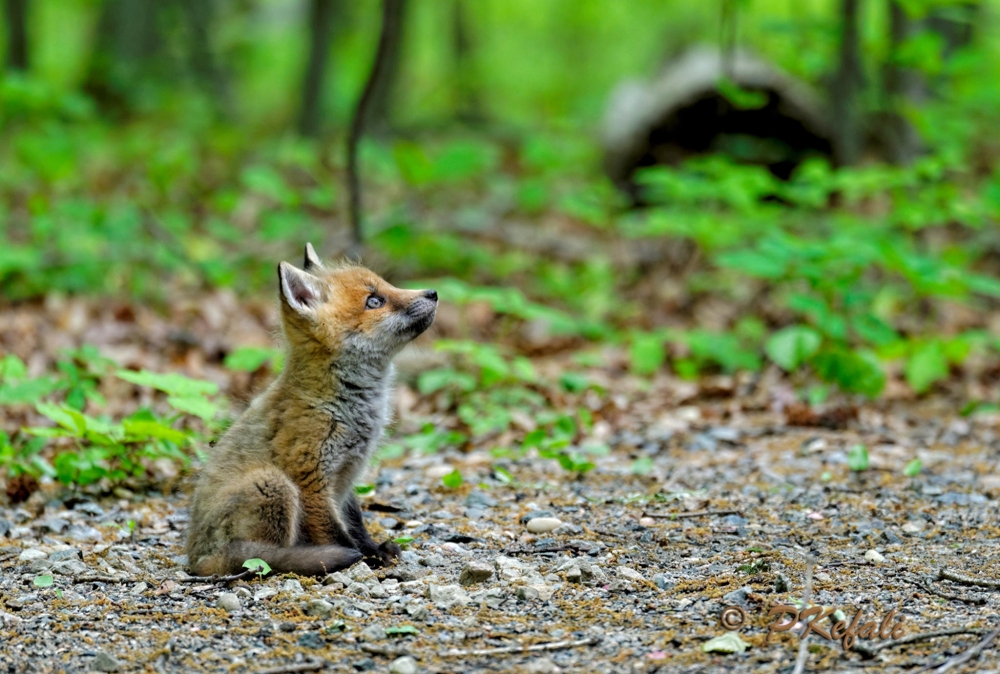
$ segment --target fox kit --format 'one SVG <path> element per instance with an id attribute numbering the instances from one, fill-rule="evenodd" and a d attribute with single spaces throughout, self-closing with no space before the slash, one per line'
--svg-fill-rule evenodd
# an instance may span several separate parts
<path id="1" fill-rule="evenodd" d="M 355 479 L 367 465 L 389 418 L 394 373 L 392 356 L 431 325 L 437 310 L 437 293 L 432 290 L 404 290 L 393 287 L 368 269 L 353 265 L 324 266 L 307 243 L 303 271 L 283 261 L 278 268 L 282 319 L 288 354 L 283 372 L 249 407 L 219 440 L 195 487 L 187 545 L 190 566 L 196 573 L 205 575 L 237 572 L 247 558 L 262 558 L 274 571 L 318 575 L 349 566 L 363 558 L 375 567 L 391 562 L 401 551 L 392 541 L 377 545 L 366 530 L 353 487 Z"/>

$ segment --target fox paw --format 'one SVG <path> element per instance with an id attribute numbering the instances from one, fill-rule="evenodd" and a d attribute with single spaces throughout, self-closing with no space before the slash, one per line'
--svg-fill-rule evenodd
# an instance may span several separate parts
<path id="1" fill-rule="evenodd" d="M 386 541 L 379 546 L 376 553 L 371 556 L 370 560 L 366 560 L 371 565 L 378 567 L 389 566 L 393 565 L 401 553 L 401 549 L 399 545 L 392 541 Z"/>

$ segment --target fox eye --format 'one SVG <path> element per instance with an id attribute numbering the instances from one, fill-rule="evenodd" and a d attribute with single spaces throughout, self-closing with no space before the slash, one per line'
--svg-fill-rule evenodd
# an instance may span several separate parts
<path id="1" fill-rule="evenodd" d="M 381 308 L 385 303 L 385 299 L 377 295 L 370 295 L 366 301 L 366 309 L 376 309 Z"/>

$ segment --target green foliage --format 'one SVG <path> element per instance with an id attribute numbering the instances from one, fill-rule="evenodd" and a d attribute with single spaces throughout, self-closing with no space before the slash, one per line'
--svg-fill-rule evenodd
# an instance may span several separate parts
<path id="1" fill-rule="evenodd" d="M 441 477 L 442 484 L 449 489 L 458 489 L 463 483 L 463 479 L 461 473 L 456 469 Z"/>
<path id="2" fill-rule="evenodd" d="M 848 466 L 852 471 L 861 472 L 869 469 L 869 456 L 867 448 L 861 444 L 855 444 L 849 450 L 847 460 Z"/>
<path id="3" fill-rule="evenodd" d="M 218 413 L 218 404 L 209 397 L 218 393 L 215 384 L 185 378 L 179 375 L 119 370 L 109 361 L 98 356 L 96 350 L 84 346 L 58 362 L 55 373 L 29 380 L 23 363 L 10 354 L 0 364 L 0 393 L 3 405 L 29 407 L 53 425 L 25 427 L 13 434 L 0 433 L 0 469 L 11 475 L 51 476 L 68 485 L 89 485 L 105 479 L 115 483 L 143 477 L 149 464 L 158 459 L 167 459 L 186 466 L 189 462 L 188 451 L 201 436 L 186 422 L 189 414 L 211 422 Z M 167 393 L 166 402 L 174 411 L 166 416 L 143 407 L 118 418 L 89 412 L 107 405 L 98 388 L 101 379 L 113 375 L 138 385 L 152 387 Z"/>
<path id="4" fill-rule="evenodd" d="M 44 588 L 51 587 L 54 581 L 53 576 L 50 574 L 37 575 L 33 580 L 33 586 L 40 588 Z"/>
<path id="5" fill-rule="evenodd" d="M 284 352 L 277 349 L 257 347 L 241 347 L 228 354 L 224 360 L 224 365 L 231 370 L 242 372 L 254 372 L 267 365 L 275 372 L 280 372 L 283 367 L 284 359 Z"/>
<path id="6" fill-rule="evenodd" d="M 390 636 L 400 636 L 415 635 L 419 634 L 419 630 L 411 625 L 403 625 L 399 626 L 390 626 L 385 629 L 386 634 Z"/>
<path id="7" fill-rule="evenodd" d="M 244 561 L 242 567 L 247 569 L 261 577 L 270 573 L 272 569 L 271 568 L 266 561 L 258 558 L 253 558 Z"/>
<path id="8" fill-rule="evenodd" d="M 903 474 L 908 477 L 916 477 L 922 471 L 922 463 L 919 458 L 915 458 L 907 463 L 903 470 Z"/>

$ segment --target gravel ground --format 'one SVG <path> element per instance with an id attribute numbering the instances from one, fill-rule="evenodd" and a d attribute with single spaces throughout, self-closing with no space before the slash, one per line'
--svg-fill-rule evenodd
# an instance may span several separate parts
<path id="1" fill-rule="evenodd" d="M 1000 625 L 1000 532 L 997 528 L 999 418 L 962 419 L 948 414 L 948 400 L 861 408 L 856 419 L 812 419 L 840 430 L 791 426 L 788 415 L 754 411 L 736 397 L 660 409 L 655 389 L 618 402 L 638 419 L 630 429 L 602 428 L 613 451 L 580 480 L 536 457 L 506 463 L 519 482 L 498 482 L 488 452 L 431 455 L 386 462 L 373 477 L 378 489 L 363 501 L 375 537 L 413 537 L 400 565 L 374 572 L 362 564 L 319 580 L 286 576 L 216 582 L 192 581 L 185 571 L 186 486 L 173 495 L 119 493 L 103 500 L 41 490 L 19 507 L 0 508 L 0 670 L 14 672 L 216 671 L 567 672 L 791 672 L 799 649 L 799 629 L 768 635 L 769 609 L 810 595 L 810 604 L 842 609 L 848 621 L 860 610 L 859 625 L 895 613 L 882 633 L 910 636 L 951 627 L 976 631 L 884 647 L 890 639 L 862 638 L 851 651 L 814 633 L 807 638 L 805 671 L 908 671 L 964 653 Z M 747 616 L 739 635 L 749 648 L 739 653 L 705 652 L 729 632 L 719 625 L 720 612 L 737 605 Z M 948 671 L 1000 671 L 999 639 L 977 657 Z M 871 451 L 870 469 L 853 473 L 847 466 L 847 449 L 860 441 Z M 992 589 L 937 578 L 941 570 L 995 583 Z M 439 478 L 457 466 L 466 484 L 452 491 Z M 916 455 L 924 470 L 911 479 L 900 468 Z M 633 461 L 649 456 L 647 475 L 634 474 Z M 528 645 L 562 645 L 553 651 L 515 652 Z"/>

